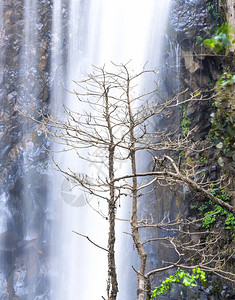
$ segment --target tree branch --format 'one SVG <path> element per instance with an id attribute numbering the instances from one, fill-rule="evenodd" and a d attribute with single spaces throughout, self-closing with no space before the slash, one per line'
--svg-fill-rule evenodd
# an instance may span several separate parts
<path id="1" fill-rule="evenodd" d="M 94 242 L 87 236 L 72 230 L 72 232 L 87 239 L 88 241 L 97 247 L 107 252 L 109 252 L 109 251 L 101 246 L 100 246 Z"/>

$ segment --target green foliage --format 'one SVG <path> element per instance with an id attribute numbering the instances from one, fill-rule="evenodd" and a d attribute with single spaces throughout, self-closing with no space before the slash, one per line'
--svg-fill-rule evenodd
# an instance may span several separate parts
<path id="1" fill-rule="evenodd" d="M 184 150 L 183 152 L 182 150 L 179 154 L 179 156 L 183 157 L 185 154 Z"/>
<path id="2" fill-rule="evenodd" d="M 218 11 L 217 13 L 216 4 L 212 2 L 215 2 L 213 1 L 209 1 L 206 3 L 207 11 L 217 20 L 219 20 L 221 17 L 220 13 Z"/>
<path id="3" fill-rule="evenodd" d="M 235 216 L 234 218 L 233 214 L 229 213 L 218 205 L 215 205 L 213 210 L 206 212 L 204 215 L 205 218 L 202 223 L 204 228 L 209 228 L 218 220 L 217 215 L 218 214 L 222 216 L 226 216 L 225 223 L 225 229 L 235 229 Z"/>
<path id="4" fill-rule="evenodd" d="M 211 194 L 220 199 L 224 201 L 230 201 L 231 199 L 231 195 L 224 189 L 219 188 L 215 188 L 213 183 L 211 183 L 210 186 L 210 190 Z"/>
<path id="5" fill-rule="evenodd" d="M 231 74 L 226 72 L 224 73 L 220 76 L 220 80 L 217 83 L 217 88 L 222 87 L 224 88 L 233 86 L 235 82 L 235 74 Z"/>
<path id="6" fill-rule="evenodd" d="M 218 54 L 225 50 L 227 55 L 228 54 L 230 46 L 231 46 L 231 27 L 227 22 L 225 23 L 224 23 L 220 26 L 215 28 L 212 33 L 207 39 L 203 39 L 201 36 L 197 36 L 196 39 L 196 44 L 204 45 L 204 46 L 208 48 L 215 53 Z M 234 43 L 235 42 L 233 39 L 232 43 Z"/>
<path id="7" fill-rule="evenodd" d="M 235 145 L 235 91 L 234 87 L 235 83 L 235 74 L 225 73 L 221 75 L 219 80 L 216 84 L 215 90 L 216 92 L 214 106 L 216 107 L 216 111 L 211 114 L 211 129 L 209 133 L 209 137 L 213 140 L 219 150 L 220 154 L 234 149 Z M 219 163 L 223 167 L 223 161 L 221 157 Z"/>
<path id="8" fill-rule="evenodd" d="M 221 207 L 217 205 L 216 205 L 214 209 L 214 210 L 209 211 L 204 214 L 204 218 L 205 217 L 202 222 L 202 226 L 205 228 L 210 228 L 214 223 L 217 219 L 216 217 L 219 212 L 221 211 Z"/>
<path id="9" fill-rule="evenodd" d="M 182 116 L 181 125 L 182 135 L 185 136 L 189 133 L 191 123 L 192 123 L 188 118 L 185 111 L 187 107 L 186 106 L 182 106 L 181 108 L 183 112 L 182 111 Z"/>
<path id="10" fill-rule="evenodd" d="M 234 228 L 235 230 L 235 217 L 230 213 L 226 213 L 225 211 L 225 213 L 227 216 L 226 221 L 225 219 L 226 229 L 230 229 Z"/>
<path id="11" fill-rule="evenodd" d="M 207 205 L 202 204 L 198 209 L 200 211 L 205 211 L 203 210 L 207 209 Z"/>
<path id="12" fill-rule="evenodd" d="M 208 80 L 208 84 L 210 88 L 213 88 L 215 84 L 214 81 L 210 80 Z"/>
<path id="13" fill-rule="evenodd" d="M 156 288 L 152 291 L 152 295 L 150 299 L 151 300 L 157 299 L 157 296 L 162 294 L 168 292 L 173 284 L 180 284 L 188 288 L 197 286 L 197 280 L 199 280 L 202 282 L 206 282 L 206 278 L 205 273 L 199 268 L 195 268 L 193 269 L 193 273 L 191 274 L 179 268 L 178 269 L 175 275 L 172 275 L 167 278 L 163 281 L 159 287 L 154 287 Z"/>
<path id="14" fill-rule="evenodd" d="M 202 226 L 209 229 L 216 224 L 217 221 L 219 220 L 218 217 L 219 216 L 225 217 L 225 222 L 224 220 L 225 228 L 228 229 L 235 229 L 235 217 L 220 206 L 218 205 L 214 205 L 211 201 L 207 204 L 203 204 L 197 208 L 203 216 L 204 218 L 202 221 Z M 229 201 L 231 200 L 231 196 L 225 189 L 215 188 L 214 187 L 212 183 L 211 186 L 210 192 L 216 197 L 224 201 Z M 197 205 L 191 205 L 190 209 L 195 209 Z"/>
<path id="15" fill-rule="evenodd" d="M 228 50 L 231 45 L 230 38 L 230 27 L 227 22 L 218 27 L 216 28 L 214 33 L 210 38 L 206 39 L 203 41 L 203 45 L 209 48 L 214 52 L 218 54 L 222 52 L 224 50 L 226 50 L 226 53 L 228 53 Z"/>

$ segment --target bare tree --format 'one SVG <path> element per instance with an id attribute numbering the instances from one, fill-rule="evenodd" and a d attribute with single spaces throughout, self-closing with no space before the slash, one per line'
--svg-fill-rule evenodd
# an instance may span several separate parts
<path id="1" fill-rule="evenodd" d="M 180 167 L 180 160 L 176 163 L 173 158 L 165 154 L 170 151 L 176 157 L 175 152 L 191 149 L 196 152 L 203 153 L 207 146 L 199 148 L 189 138 L 189 134 L 185 137 L 176 136 L 171 132 L 164 132 L 161 130 L 157 132 L 147 132 L 148 120 L 157 115 L 165 115 L 169 114 L 169 109 L 181 104 L 179 94 L 174 98 L 162 103 L 156 103 L 151 107 L 145 105 L 136 112 L 133 108 L 133 97 L 129 94 L 135 77 L 130 75 L 126 66 L 122 66 L 125 77 L 124 90 L 126 94 L 126 99 L 128 107 L 128 123 L 129 127 L 130 141 L 127 148 L 131 162 L 131 174 L 114 179 L 117 181 L 124 180 L 123 188 L 128 187 L 127 179 L 132 178 L 132 182 L 129 187 L 132 199 L 132 214 L 131 221 L 132 235 L 140 260 L 140 268 L 137 272 L 138 284 L 137 298 L 142 300 L 151 296 L 151 288 L 149 277 L 154 274 L 177 266 L 192 269 L 198 266 L 202 267 L 205 271 L 211 271 L 229 279 L 233 280 L 232 272 L 228 272 L 223 268 L 232 256 L 228 250 L 227 253 L 213 254 L 212 247 L 216 246 L 221 237 L 221 231 L 216 231 L 210 232 L 210 243 L 208 236 L 208 230 L 201 232 L 194 232 L 188 229 L 203 220 L 197 220 L 193 221 L 186 220 L 161 222 L 161 224 L 154 224 L 153 219 L 147 220 L 138 220 L 138 210 L 137 206 L 138 198 L 143 197 L 145 193 L 139 191 L 151 185 L 154 189 L 154 184 L 158 183 L 168 186 L 172 186 L 173 184 L 182 183 L 204 198 L 206 203 L 211 201 L 225 210 L 235 216 L 235 211 L 234 207 L 212 194 L 209 188 L 211 182 L 203 180 L 205 178 L 198 179 L 197 171 L 198 165 Z M 178 255 L 178 260 L 171 263 L 167 262 L 167 267 L 155 270 L 145 273 L 147 256 L 144 246 L 145 244 L 154 241 L 164 241 L 166 247 L 172 247 Z M 146 151 L 146 148 L 161 155 L 160 157 L 153 155 L 153 169 L 144 173 L 137 173 L 137 166 L 136 153 L 140 151 Z M 142 228 L 150 228 L 156 227 L 168 231 L 173 231 L 178 232 L 176 236 L 164 238 L 157 237 L 147 241 L 142 241 L 139 231 Z M 201 94 L 197 99 L 195 94 L 183 102 L 199 100 L 205 100 Z M 138 184 L 137 179 L 143 177 L 153 177 L 146 182 Z M 207 241 L 202 241 L 197 237 L 203 235 L 207 235 Z M 226 179 L 222 177 L 218 180 L 217 185 L 222 183 Z M 196 266 L 191 265 L 191 261 L 194 261 L 197 256 L 197 262 Z M 141 136 L 136 133 L 140 128 L 143 133 Z M 139 102 L 143 95 L 138 98 Z M 210 267 L 214 264 L 217 267 Z"/>
<path id="2" fill-rule="evenodd" d="M 199 266 L 207 271 L 211 271 L 224 277 L 234 280 L 231 272 L 225 271 L 224 266 L 232 255 L 214 253 L 211 249 L 220 240 L 220 231 L 210 232 L 210 244 L 205 236 L 209 234 L 207 230 L 199 232 L 191 229 L 202 219 L 188 220 L 175 220 L 163 219 L 161 223 L 156 223 L 153 218 L 139 219 L 138 203 L 139 199 L 144 199 L 144 190 L 150 186 L 150 191 L 154 191 L 157 183 L 170 187 L 181 182 L 197 193 L 203 196 L 206 202 L 211 201 L 235 216 L 235 210 L 230 204 L 212 195 L 209 189 L 209 183 L 202 178 L 197 180 L 197 167 L 188 166 L 174 161 L 180 150 L 189 150 L 197 152 L 204 151 L 206 147 L 198 149 L 195 144 L 190 141 L 189 136 L 179 136 L 176 132 L 156 131 L 151 131 L 148 124 L 152 118 L 154 123 L 156 116 L 168 115 L 172 109 L 181 104 L 191 101 L 201 101 L 206 100 L 203 94 L 197 91 L 186 100 L 181 100 L 181 94 L 162 102 L 158 102 L 156 95 L 159 86 L 155 82 L 155 88 L 149 91 L 139 89 L 140 78 L 156 74 L 155 70 L 142 70 L 138 73 L 132 74 L 128 69 L 128 65 L 113 65 L 112 70 L 94 67 L 94 72 L 81 82 L 76 82 L 77 90 L 72 92 L 80 103 L 81 111 L 73 111 L 69 108 L 64 108 L 66 116 L 65 121 L 59 120 L 55 117 L 41 113 L 38 122 L 42 125 L 42 129 L 49 138 L 66 146 L 66 151 L 73 150 L 80 159 L 97 164 L 102 171 L 94 176 L 85 175 L 74 170 L 66 171 L 57 165 L 58 169 L 84 191 L 97 199 L 107 204 L 107 214 L 96 208 L 92 207 L 109 222 L 107 249 L 90 240 L 85 234 L 77 233 L 87 238 L 91 243 L 108 252 L 108 266 L 107 299 L 112 300 L 116 299 L 118 291 L 115 254 L 115 229 L 117 202 L 122 198 L 129 195 L 132 201 L 132 211 L 130 221 L 133 241 L 140 259 L 140 267 L 136 272 L 138 280 L 137 300 L 151 299 L 151 288 L 150 279 L 153 274 L 177 267 L 192 268 Z M 176 261 L 166 262 L 164 267 L 146 272 L 146 263 L 148 256 L 145 248 L 145 244 L 157 241 L 163 243 L 164 247 L 172 247 L 179 257 Z M 138 160 L 135 154 L 148 151 L 151 153 L 153 158 L 153 168 L 142 173 L 137 172 Z M 176 234 L 165 237 L 157 237 L 143 242 L 140 232 L 143 228 L 158 228 L 163 231 Z M 142 182 L 140 178 L 149 178 Z M 198 263 L 192 265 L 192 259 Z M 122 168 L 117 167 L 121 164 Z"/>
<path id="3" fill-rule="evenodd" d="M 101 172 L 92 177 L 83 174 L 73 170 L 67 171 L 63 170 L 61 166 L 56 163 L 59 170 L 73 181 L 74 185 L 80 186 L 82 190 L 96 198 L 100 201 L 106 202 L 108 207 L 106 216 L 102 211 L 98 209 L 95 210 L 109 221 L 108 245 L 107 249 L 105 249 L 83 234 L 78 233 L 100 248 L 104 249 L 108 252 L 108 266 L 107 297 L 111 300 L 116 299 L 118 291 L 115 256 L 115 226 L 117 202 L 121 197 L 127 195 L 126 187 L 115 179 L 121 175 L 117 167 L 120 162 L 123 166 L 129 159 L 129 149 L 133 147 L 134 129 L 139 123 L 132 124 L 132 114 L 134 110 L 132 106 L 143 99 L 155 93 L 157 89 L 153 89 L 151 92 L 143 93 L 130 101 L 129 94 L 134 87 L 130 86 L 129 78 L 126 77 L 127 66 L 117 66 L 113 65 L 116 69 L 114 73 L 108 71 L 104 68 L 100 68 L 94 67 L 94 73 L 87 76 L 87 79 L 77 83 L 77 90 L 72 92 L 80 103 L 81 112 L 75 112 L 67 107 L 64 108 L 66 115 L 65 121 L 59 120 L 53 116 L 40 113 L 42 128 L 47 136 L 55 142 L 67 146 L 63 151 L 75 151 L 78 157 L 83 160 L 100 166 Z M 134 192 L 133 197 L 133 206 L 132 227 L 134 232 L 137 229 L 136 225 L 137 219 L 136 202 L 137 200 Z M 154 70 L 143 71 L 133 76 L 131 81 L 135 81 L 135 87 L 138 83 L 138 78 L 147 73 L 154 73 Z M 155 109 L 149 109 L 149 115 L 155 115 Z M 147 117 L 143 115 L 140 122 L 141 124 Z M 136 116 L 140 114 L 140 110 L 136 107 Z M 90 149 L 84 153 L 83 149 Z M 131 153 L 131 158 L 134 158 L 133 153 Z M 141 108 L 141 114 L 145 109 Z M 144 132 L 139 133 L 142 136 Z M 133 168 L 136 166 L 132 164 Z M 138 246 L 138 253 L 140 249 Z M 139 244 L 142 248 L 140 241 Z"/>

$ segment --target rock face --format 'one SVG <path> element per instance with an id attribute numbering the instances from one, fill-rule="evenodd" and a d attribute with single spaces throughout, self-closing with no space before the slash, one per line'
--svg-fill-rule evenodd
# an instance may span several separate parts
<path id="1" fill-rule="evenodd" d="M 207 18 L 206 1 L 200 0 L 174 0 L 172 6 L 171 28 L 175 31 L 178 41 L 191 40 L 197 36 L 200 32 L 204 30 L 207 23 Z"/>
<path id="2" fill-rule="evenodd" d="M 190 91 L 195 91 L 198 89 L 207 89 L 212 87 L 221 74 L 222 64 L 220 58 L 211 56 L 208 50 L 196 43 L 196 36 L 205 36 L 205 31 L 214 26 L 216 21 L 208 10 L 206 3 L 206 1 L 200 0 L 189 1 L 173 1 L 172 16 L 170 26 L 170 36 L 174 43 L 178 43 L 180 48 L 180 83 L 181 91 L 188 87 Z M 197 138 L 204 138 L 208 131 L 210 124 L 208 121 L 211 110 L 210 102 L 206 102 L 194 106 L 186 111 L 189 119 L 193 124 L 192 126 L 197 124 L 199 128 L 197 132 Z"/>
<path id="3" fill-rule="evenodd" d="M 200 46 L 196 46 L 196 36 L 205 35 L 205 31 L 211 27 L 216 21 L 207 9 L 207 1 L 201 0 L 172 0 L 171 14 L 169 24 L 169 39 L 166 39 L 166 47 L 165 57 L 166 61 L 170 67 L 166 69 L 164 79 L 168 92 L 178 91 L 182 91 L 187 88 L 191 92 L 200 89 L 208 90 L 214 86 L 214 84 L 222 73 L 223 63 L 230 63 L 230 61 L 223 61 L 218 57 L 211 56 L 208 50 Z M 189 209 L 187 202 L 177 195 L 177 190 L 175 193 L 171 191 L 158 186 L 156 192 L 157 203 L 152 201 L 146 211 L 154 211 L 153 218 L 160 222 L 164 217 L 172 220 L 181 218 L 185 216 Z M 207 135 L 211 125 L 209 121 L 212 110 L 211 103 L 208 101 L 185 108 L 185 113 L 188 119 L 191 123 L 191 128 L 197 125 L 197 130 L 194 134 L 193 139 L 203 141 Z M 156 244 L 152 249 L 149 249 L 150 253 L 157 253 L 157 255 L 152 255 L 150 259 L 151 260 L 150 269 L 156 267 L 163 267 L 162 261 L 174 260 L 174 251 L 165 248 Z M 194 295 L 187 290 L 183 290 L 184 299 L 222 299 L 220 294 L 196 289 Z M 170 126 L 181 127 L 180 111 L 179 116 L 175 115 L 165 124 L 161 124 L 164 128 Z M 165 296 L 160 296 L 159 299 L 181 299 L 180 290 L 175 291 L 171 294 L 170 292 Z M 212 180 L 217 178 L 216 171 L 216 166 L 211 166 L 210 176 Z M 230 17 L 234 23 L 233 10 L 235 5 L 233 1 L 226 1 L 231 2 L 229 11 Z M 234 295 L 231 287 L 225 287 L 232 300 Z M 161 231 L 156 231 L 147 238 L 153 238 L 154 234 L 160 236 L 164 236 Z M 158 283 L 167 276 L 165 275 L 152 282 L 152 286 Z M 172 86 L 172 78 L 176 79 L 178 75 L 178 86 Z M 184 192 L 183 187 L 177 187 Z"/>

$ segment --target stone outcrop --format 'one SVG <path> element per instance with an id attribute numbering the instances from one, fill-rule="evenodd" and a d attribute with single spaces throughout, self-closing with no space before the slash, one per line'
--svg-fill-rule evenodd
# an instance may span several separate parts
<path id="1" fill-rule="evenodd" d="M 179 49 L 174 52 L 175 61 L 180 60 L 180 71 L 178 87 L 174 87 L 175 91 L 181 91 L 187 88 L 191 92 L 200 89 L 207 90 L 212 88 L 223 72 L 223 66 L 227 65 L 232 65 L 232 58 L 223 58 L 212 55 L 210 51 L 202 46 L 196 44 L 196 36 L 205 36 L 205 31 L 216 25 L 216 20 L 213 19 L 206 6 L 207 1 L 201 0 L 177 0 L 172 1 L 171 16 L 169 27 L 169 40 L 166 40 L 166 49 L 171 49 L 165 56 L 167 61 L 172 54 L 172 49 Z M 164 216 L 168 216 L 172 219 L 177 219 L 186 215 L 189 211 L 189 201 L 184 201 L 181 197 L 177 197 L 177 193 L 173 193 L 158 186 L 156 191 L 157 197 L 157 203 L 151 205 L 150 211 L 155 211 L 154 217 L 160 222 Z M 188 119 L 191 123 L 191 128 L 197 125 L 197 131 L 193 133 L 193 139 L 202 142 L 204 141 L 210 129 L 210 115 L 212 111 L 211 102 L 207 101 L 203 103 L 197 103 L 185 108 L 185 113 Z M 208 166 L 204 166 L 198 172 L 205 172 L 206 176 L 212 180 L 218 179 L 220 168 L 215 167 L 216 157 L 214 148 L 206 154 L 208 157 Z M 153 255 L 152 260 L 152 266 L 162 266 L 161 261 L 169 261 L 169 258 L 173 259 L 174 253 L 169 249 L 167 250 L 159 245 L 155 245 L 153 250 L 149 250 L 157 253 L 157 258 Z M 215 289 L 212 291 L 202 289 L 200 290 L 195 290 L 194 295 L 189 291 L 184 294 L 185 299 L 196 299 L 196 297 L 203 299 L 221 299 L 222 295 Z M 165 71 L 165 80 L 167 89 L 171 92 L 172 84 L 172 78 L 178 78 L 170 61 L 170 69 Z M 232 287 L 224 283 L 222 290 L 224 295 L 222 299 L 228 299 L 225 297 L 234 297 Z M 180 127 L 180 117 L 174 116 L 164 128 L 173 124 L 177 127 Z M 234 16 L 234 1 L 230 1 L 230 8 L 227 9 L 230 16 L 231 23 L 235 21 Z M 160 296 L 160 299 L 181 299 L 175 289 L 173 294 L 165 296 Z M 212 276 L 211 282 L 221 282 L 216 276 Z M 195 159 L 200 159 L 200 156 Z"/>

